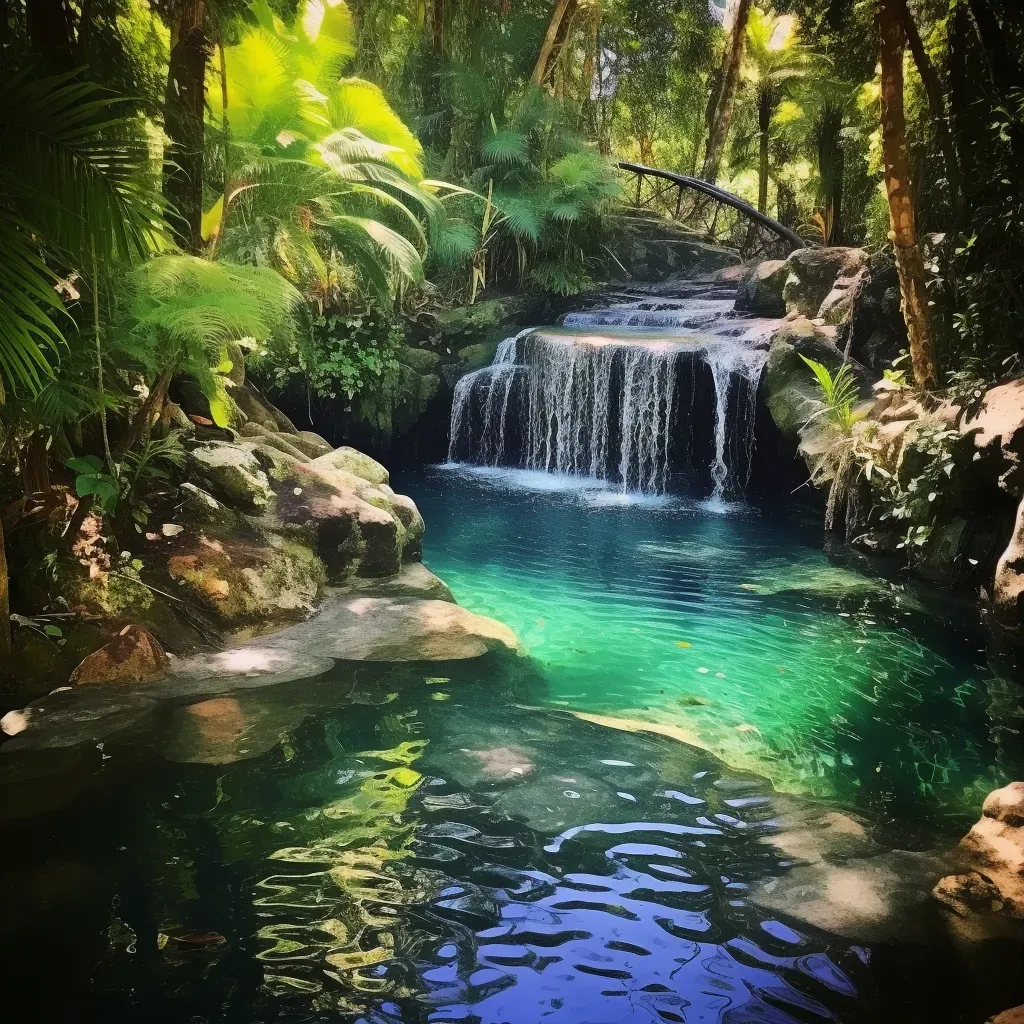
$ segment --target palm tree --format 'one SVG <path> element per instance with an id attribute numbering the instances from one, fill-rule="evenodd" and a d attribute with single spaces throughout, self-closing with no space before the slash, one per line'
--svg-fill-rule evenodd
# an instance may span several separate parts
<path id="1" fill-rule="evenodd" d="M 418 213 L 431 217 L 440 211 L 431 183 L 422 183 L 421 145 L 371 82 L 338 76 L 353 51 L 352 20 L 343 0 L 325 3 L 309 0 L 290 27 L 285 27 L 262 0 L 251 7 L 257 23 L 245 31 L 239 43 L 224 50 L 227 173 L 225 192 L 207 213 L 204 233 L 217 251 L 223 250 L 244 261 L 273 266 L 315 298 L 328 298 L 339 264 L 353 269 L 370 291 L 383 300 L 423 276 L 421 253 L 426 238 Z"/>
<path id="2" fill-rule="evenodd" d="M 164 232 L 161 203 L 149 175 L 150 161 L 148 146 L 131 120 L 117 115 L 117 106 L 103 90 L 72 75 L 35 77 L 28 71 L 0 74 L 0 403 L 8 391 L 38 392 L 64 340 L 62 326 L 67 322 L 55 283 L 69 272 L 91 279 L 95 266 L 116 259 L 130 262 L 144 257 Z"/>
<path id="3" fill-rule="evenodd" d="M 742 77 L 756 98 L 759 143 L 758 198 L 758 209 L 766 214 L 769 172 L 769 143 L 772 119 L 789 85 L 809 71 L 809 54 L 799 43 L 793 18 L 787 17 L 775 17 L 755 7 L 751 10 L 746 29 L 746 43 Z"/>
<path id="4" fill-rule="evenodd" d="M 93 294 L 94 323 L 98 323 L 99 268 L 113 259 L 129 264 L 144 258 L 165 233 L 162 205 L 150 171 L 148 146 L 130 118 L 118 116 L 116 103 L 102 90 L 72 74 L 38 76 L 28 69 L 0 71 L 0 406 L 10 443 L 18 445 L 21 409 L 34 406 L 30 439 L 47 408 L 61 416 L 59 397 L 54 388 L 54 366 L 67 347 L 65 333 L 71 324 L 56 288 L 59 278 L 76 275 L 87 282 Z M 0 526 L 0 659 L 10 651 L 7 569 Z M 102 379 L 100 333 L 94 330 L 95 368 Z"/>

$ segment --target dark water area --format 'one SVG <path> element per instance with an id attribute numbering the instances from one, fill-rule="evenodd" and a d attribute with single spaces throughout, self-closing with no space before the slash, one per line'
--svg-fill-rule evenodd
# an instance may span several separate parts
<path id="1" fill-rule="evenodd" d="M 976 625 L 935 615 L 909 589 L 833 566 L 806 521 L 767 518 L 753 509 L 623 497 L 601 487 L 434 470 L 394 482 L 416 498 L 430 526 L 425 558 L 470 609 L 495 616 L 516 629 L 532 656 L 422 665 L 344 667 L 300 684 L 240 692 L 169 710 L 139 745 L 93 751 L 90 769 L 104 780 L 59 811 L 0 824 L 0 955 L 5 977 L 5 1019 L 14 1021 L 383 1022 L 787 1024 L 800 1021 L 976 1023 L 1024 999 L 1024 945 L 1006 936 L 973 943 L 958 938 L 936 903 L 925 902 L 883 936 L 818 925 L 771 894 L 802 868 L 790 840 L 822 816 L 850 831 L 858 848 L 825 848 L 817 866 L 844 870 L 899 849 L 929 852 L 955 843 L 988 790 L 1018 774 L 1019 692 L 989 669 Z"/>

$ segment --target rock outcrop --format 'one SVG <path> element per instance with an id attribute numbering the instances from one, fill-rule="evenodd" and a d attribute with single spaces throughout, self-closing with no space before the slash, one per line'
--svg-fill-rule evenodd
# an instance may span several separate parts
<path id="1" fill-rule="evenodd" d="M 971 868 L 968 872 L 943 878 L 935 888 L 934 895 L 957 914 L 966 917 L 973 913 L 1000 913 L 1016 919 L 1024 919 L 1024 782 L 1014 782 L 989 794 L 983 806 L 983 815 L 959 845 L 968 857 Z"/>
<path id="2" fill-rule="evenodd" d="M 786 313 L 786 303 L 783 295 L 783 291 L 789 271 L 788 262 L 781 260 L 769 260 L 753 265 L 744 271 L 738 285 L 735 303 L 735 310 L 766 317 L 783 317 Z"/>
<path id="3" fill-rule="evenodd" d="M 80 686 L 122 682 L 140 683 L 165 676 L 169 668 L 168 657 L 155 637 L 142 626 L 130 625 L 125 627 L 108 644 L 85 658 L 71 674 L 70 684 Z"/>
<path id="4" fill-rule="evenodd" d="M 829 322 L 837 323 L 841 317 L 838 312 L 853 280 L 865 264 L 866 255 L 863 250 L 840 247 L 798 249 L 785 260 L 786 275 L 783 291 L 786 312 L 813 318 L 824 316 L 822 306 L 828 300 L 829 304 L 826 310 L 832 318 Z"/>

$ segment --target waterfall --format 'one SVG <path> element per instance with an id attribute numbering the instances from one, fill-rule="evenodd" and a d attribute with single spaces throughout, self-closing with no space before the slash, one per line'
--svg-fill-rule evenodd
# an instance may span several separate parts
<path id="1" fill-rule="evenodd" d="M 756 393 L 765 355 L 758 322 L 732 319 L 725 300 L 694 298 L 675 303 L 628 303 L 609 310 L 566 315 L 561 329 L 528 329 L 499 343 L 492 365 L 463 376 L 455 386 L 448 460 L 488 466 L 513 466 L 607 481 L 633 493 L 662 494 L 681 480 L 719 500 L 741 497 L 749 480 L 755 441 Z"/>

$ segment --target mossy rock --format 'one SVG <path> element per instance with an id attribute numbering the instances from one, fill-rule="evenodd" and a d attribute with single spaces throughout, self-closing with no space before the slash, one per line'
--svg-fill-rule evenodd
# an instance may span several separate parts
<path id="1" fill-rule="evenodd" d="M 228 444 L 207 444 L 197 446 L 189 452 L 189 471 L 201 480 L 213 495 L 234 508 L 261 509 L 267 506 L 273 495 L 266 476 L 253 453 L 238 445 Z"/>
<path id="2" fill-rule="evenodd" d="M 496 339 L 492 341 L 471 344 L 459 350 L 458 355 L 460 366 L 460 370 L 462 374 L 468 373 L 492 364 L 501 339 Z"/>
<path id="3" fill-rule="evenodd" d="M 439 354 L 428 349 L 410 347 L 406 346 L 400 349 L 397 354 L 397 360 L 420 374 L 430 374 L 435 372 L 440 363 L 441 359 Z"/>
<path id="4" fill-rule="evenodd" d="M 168 571 L 183 593 L 202 606 L 224 625 L 231 628 L 252 624 L 260 625 L 306 617 L 316 610 L 323 596 L 326 574 L 323 564 L 307 545 L 272 534 L 264 543 L 243 537 L 221 540 L 215 545 L 199 543 L 189 550 L 172 555 L 168 562 Z"/>
<path id="5" fill-rule="evenodd" d="M 375 460 L 354 448 L 343 446 L 330 453 L 311 461 L 309 465 L 315 470 L 327 471 L 340 470 L 350 473 L 374 485 L 385 484 L 389 482 L 389 472 L 385 467 Z"/>
<path id="6" fill-rule="evenodd" d="M 804 356 L 822 364 L 835 373 L 843 363 L 843 354 L 835 345 L 829 335 L 804 318 L 798 318 L 782 326 L 773 336 L 762 379 L 766 404 L 781 433 L 791 440 L 797 440 L 803 427 L 822 407 L 819 389 L 811 370 L 800 357 Z"/>

